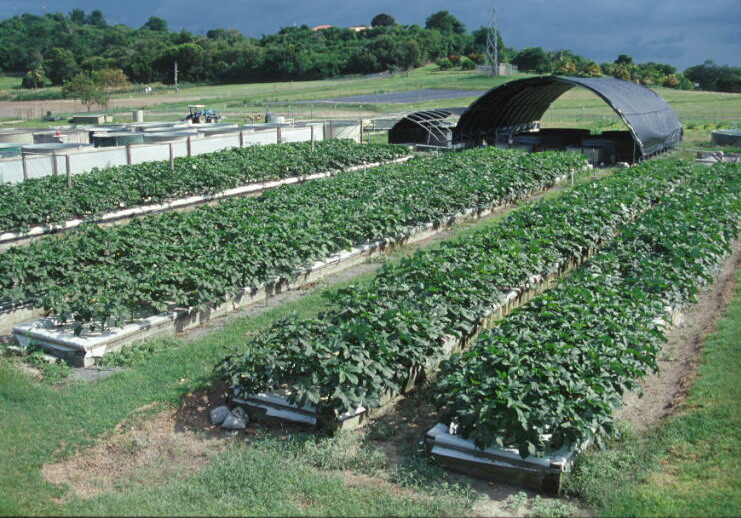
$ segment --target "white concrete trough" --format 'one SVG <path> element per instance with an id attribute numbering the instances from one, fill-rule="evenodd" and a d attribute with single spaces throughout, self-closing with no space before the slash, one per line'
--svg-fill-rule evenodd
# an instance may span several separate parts
<path id="1" fill-rule="evenodd" d="M 289 402 L 290 391 L 286 389 L 270 393 L 244 394 L 236 387 L 227 397 L 227 403 L 242 407 L 248 412 L 252 420 L 267 423 L 277 423 L 286 422 L 318 428 L 330 432 L 355 429 L 364 425 L 370 416 L 383 411 L 399 394 L 389 389 L 380 399 L 380 407 L 370 409 L 361 405 L 352 411 L 341 413 L 331 411 L 322 411 L 312 404 L 308 403 L 302 406 Z M 406 382 L 402 389 L 402 394 L 410 392 L 415 386 L 422 372 L 427 376 L 431 376 L 437 369 L 442 360 L 448 357 L 458 349 L 459 340 L 451 336 L 446 336 L 441 354 L 428 360 L 423 370 L 413 370 L 409 372 Z"/>
<path id="2" fill-rule="evenodd" d="M 476 447 L 473 441 L 465 439 L 460 435 L 450 434 L 448 425 L 438 423 L 425 434 L 425 451 L 445 468 L 474 477 L 510 485 L 522 486 L 538 491 L 550 493 L 558 493 L 562 484 L 564 474 L 569 471 L 577 455 L 583 448 L 564 447 L 559 450 L 522 458 L 515 448 L 501 448 L 494 446 L 483 450 Z"/>
<path id="3" fill-rule="evenodd" d="M 272 394 L 262 393 L 243 396 L 233 395 L 228 398 L 228 404 L 239 406 L 247 410 L 251 419 L 257 418 L 261 422 L 289 422 L 300 425 L 324 428 L 328 427 L 348 429 L 357 424 L 366 411 L 365 407 L 359 406 L 354 412 L 347 412 L 329 417 L 320 415 L 315 405 L 307 403 L 303 406 L 288 402 L 289 393 L 285 390 L 279 393 Z"/>

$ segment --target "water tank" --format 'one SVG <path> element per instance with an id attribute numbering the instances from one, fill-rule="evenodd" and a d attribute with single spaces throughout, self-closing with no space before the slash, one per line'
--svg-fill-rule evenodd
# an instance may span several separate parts
<path id="1" fill-rule="evenodd" d="M 87 148 L 91 148 L 90 144 L 59 144 L 52 143 L 48 144 L 38 144 L 26 145 L 22 147 L 22 152 L 29 154 L 64 154 L 77 152 Z"/>
<path id="2" fill-rule="evenodd" d="M 198 137 L 198 130 L 184 130 L 186 131 L 152 132 L 143 133 L 144 141 L 146 143 L 160 143 L 177 142 L 187 140 L 188 137 L 194 138 Z"/>
<path id="3" fill-rule="evenodd" d="M 41 131 L 33 134 L 34 144 L 55 143 L 74 143 L 78 144 L 82 143 L 86 144 L 89 143 L 89 135 L 87 131 L 83 129 L 59 129 L 55 130 Z"/>
<path id="4" fill-rule="evenodd" d="M 10 143 L 33 144 L 34 140 L 33 133 L 39 130 L 21 129 L 15 129 L 10 128 L 6 129 L 0 129 L 0 143 Z"/>
<path id="5" fill-rule="evenodd" d="M 191 126 L 189 124 L 181 122 L 176 122 L 174 123 L 160 123 L 160 125 L 149 127 L 145 127 L 142 131 L 146 133 L 152 132 L 173 131 L 190 131 Z M 197 132 L 197 130 L 193 130 L 191 131 Z"/>
<path id="6" fill-rule="evenodd" d="M 724 146 L 730 146 L 741 147 L 741 130 L 716 130 L 711 132 L 711 145 Z"/>
<path id="7" fill-rule="evenodd" d="M 0 143 L 0 158 L 8 158 L 20 156 L 23 144 L 19 143 Z"/>
<path id="8" fill-rule="evenodd" d="M 197 127 L 199 133 L 203 134 L 205 136 L 222 134 L 227 133 L 234 133 L 239 131 L 239 126 L 235 123 L 213 123 Z"/>
<path id="9" fill-rule="evenodd" d="M 325 136 L 330 139 L 348 139 L 353 140 L 356 142 L 360 142 L 361 130 L 361 125 L 360 121 L 341 121 L 331 120 L 326 122 L 324 127 L 325 131 Z"/>
<path id="10" fill-rule="evenodd" d="M 147 130 L 154 129 L 165 131 L 170 129 L 174 126 L 183 123 L 177 122 L 158 122 L 145 122 L 131 123 L 128 128 L 132 131 L 137 131 L 142 132 Z"/>
<path id="11" fill-rule="evenodd" d="M 101 132 L 92 134 L 92 142 L 95 147 L 113 147 L 131 145 L 142 144 L 144 140 L 142 133 L 126 132 Z"/>

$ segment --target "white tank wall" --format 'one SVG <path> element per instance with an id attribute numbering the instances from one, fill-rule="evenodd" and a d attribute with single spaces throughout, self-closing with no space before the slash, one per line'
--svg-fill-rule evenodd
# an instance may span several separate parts
<path id="1" fill-rule="evenodd" d="M 219 151 L 233 147 L 239 147 L 239 133 L 234 134 L 219 135 L 211 137 L 205 137 L 191 140 L 191 146 L 192 154 L 195 155 L 209 153 Z"/>
<path id="2" fill-rule="evenodd" d="M 245 145 L 258 145 L 277 144 L 277 129 L 271 129 L 269 130 L 261 130 L 248 133 L 245 133 L 244 137 L 244 141 Z"/>

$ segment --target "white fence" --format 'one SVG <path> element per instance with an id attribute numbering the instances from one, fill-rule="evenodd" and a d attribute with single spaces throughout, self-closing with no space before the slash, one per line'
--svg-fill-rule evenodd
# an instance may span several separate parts
<path id="1" fill-rule="evenodd" d="M 325 139 L 323 124 L 312 124 L 304 126 L 295 126 L 275 127 L 264 130 L 247 130 L 169 143 L 134 145 L 110 148 L 99 148 L 54 154 L 25 154 L 20 158 L 0 159 L 0 183 L 18 183 L 31 178 L 37 178 L 52 175 L 74 175 L 88 172 L 95 168 L 102 168 L 162 160 L 168 160 L 172 157 L 192 156 L 219 151 L 227 148 L 292 142 L 319 141 Z"/>

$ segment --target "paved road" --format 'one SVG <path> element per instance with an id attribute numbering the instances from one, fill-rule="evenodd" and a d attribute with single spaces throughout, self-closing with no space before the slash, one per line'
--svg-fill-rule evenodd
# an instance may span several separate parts
<path id="1" fill-rule="evenodd" d="M 371 94 L 332 98 L 306 102 L 325 102 L 348 103 L 389 104 L 401 104 L 428 101 L 481 96 L 486 91 L 478 90 L 429 89 L 418 90 L 380 94 Z"/>

